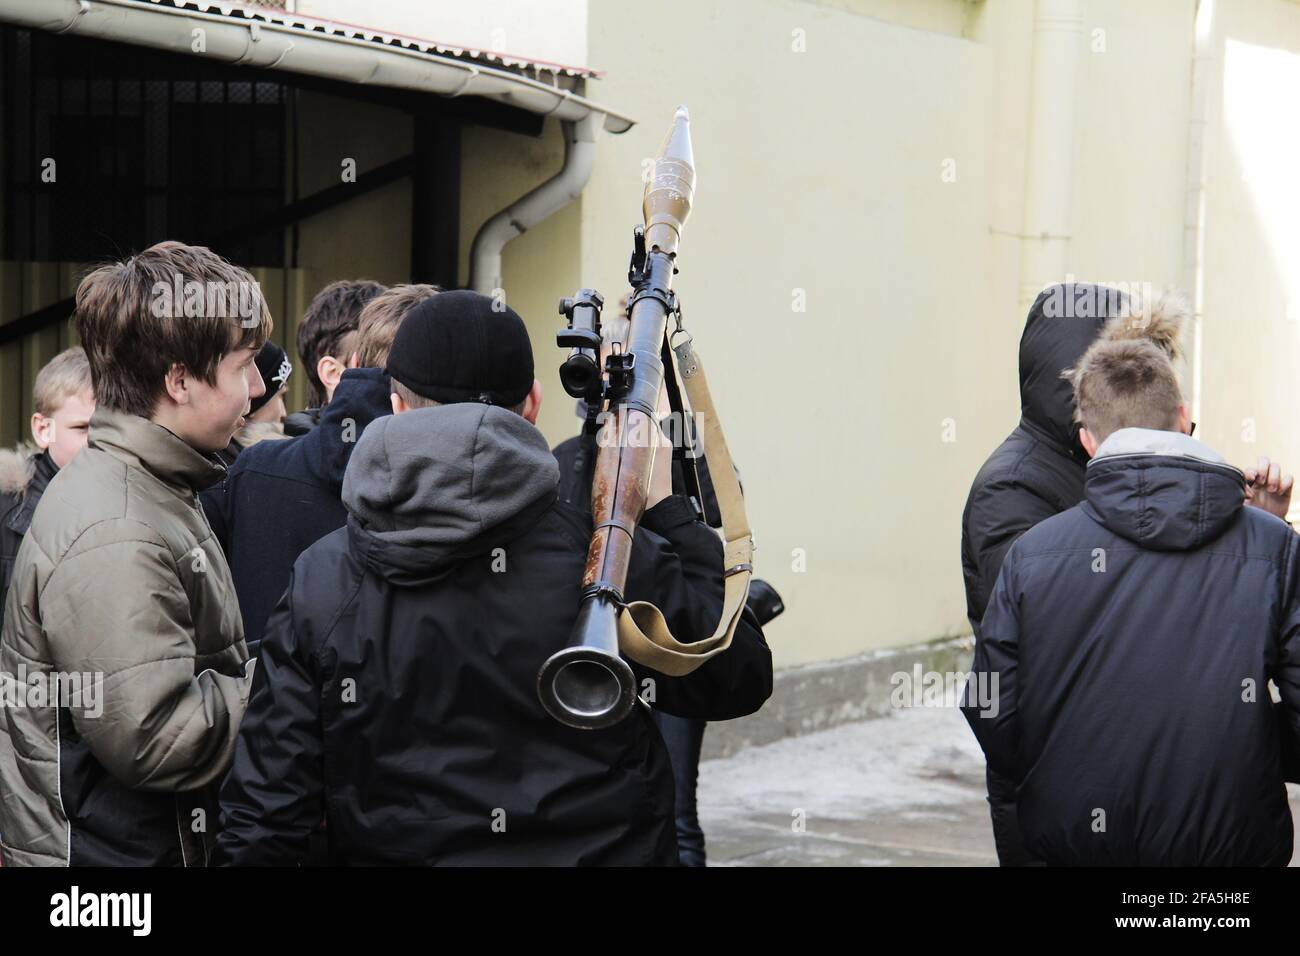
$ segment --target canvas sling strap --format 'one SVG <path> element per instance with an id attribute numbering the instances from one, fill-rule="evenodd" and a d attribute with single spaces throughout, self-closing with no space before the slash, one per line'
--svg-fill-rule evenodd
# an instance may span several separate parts
<path id="1" fill-rule="evenodd" d="M 747 599 L 752 570 L 753 541 L 738 481 L 700 361 L 688 333 L 680 329 L 681 341 L 672 348 L 691 408 L 699 427 L 722 522 L 724 545 L 724 594 L 721 618 L 712 636 L 692 643 L 681 643 L 673 636 L 661 611 L 650 602 L 636 601 L 624 605 L 618 618 L 619 648 L 627 656 L 641 664 L 667 676 L 679 677 L 689 674 L 706 661 L 728 649 Z"/>

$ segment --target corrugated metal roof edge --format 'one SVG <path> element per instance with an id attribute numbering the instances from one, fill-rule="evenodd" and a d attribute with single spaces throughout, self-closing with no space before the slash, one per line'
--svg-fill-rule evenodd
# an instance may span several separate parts
<path id="1" fill-rule="evenodd" d="M 188 8 L 205 13 L 212 9 L 220 11 L 222 15 L 279 24 L 288 27 L 364 39 L 370 42 L 414 48 L 420 52 L 469 59 L 475 61 L 498 62 L 507 67 L 516 66 L 542 72 L 560 73 L 587 78 L 601 78 L 605 73 L 594 68 L 563 64 L 534 57 L 478 48 L 470 45 L 446 42 L 343 21 L 331 20 L 269 8 L 251 6 L 232 0 L 129 0 L 131 2 L 182 9 Z"/>
<path id="2" fill-rule="evenodd" d="M 605 131 L 618 134 L 636 125 L 631 117 L 595 102 L 558 81 L 548 83 L 527 74 L 461 58 L 430 53 L 399 44 L 374 43 L 357 36 L 291 26 L 262 17 L 232 16 L 222 13 L 220 5 L 207 2 L 201 11 L 193 0 L 0 0 L 0 19 L 59 33 L 69 32 L 174 49 L 180 41 L 174 36 L 148 27 L 154 17 L 159 25 L 174 18 L 219 24 L 233 30 L 204 55 L 217 54 L 232 63 L 335 76 L 346 60 L 331 65 L 320 55 L 325 46 L 372 51 L 372 56 L 393 58 L 356 63 L 344 80 L 419 90 L 442 96 L 479 95 L 542 115 L 553 115 L 562 120 L 579 120 L 592 113 L 602 115 Z M 422 62 L 438 69 L 437 74 L 428 74 L 401 67 L 401 60 Z M 443 70 L 455 70 L 461 78 L 449 84 Z M 443 84 L 431 84 L 434 75 L 444 77 Z M 291 39 L 296 36 L 302 39 L 298 48 Z"/>

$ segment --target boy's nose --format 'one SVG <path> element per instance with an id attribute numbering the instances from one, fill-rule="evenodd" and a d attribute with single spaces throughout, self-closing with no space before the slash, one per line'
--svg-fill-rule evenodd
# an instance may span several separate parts
<path id="1" fill-rule="evenodd" d="M 259 370 L 255 363 L 250 368 L 249 394 L 250 400 L 262 396 L 266 391 L 266 387 Z"/>

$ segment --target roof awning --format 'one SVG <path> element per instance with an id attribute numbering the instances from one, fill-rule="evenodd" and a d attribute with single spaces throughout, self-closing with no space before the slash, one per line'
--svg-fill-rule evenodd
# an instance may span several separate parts
<path id="1" fill-rule="evenodd" d="M 605 130 L 622 134 L 635 123 L 631 118 L 593 102 L 571 88 L 596 72 L 492 51 L 468 49 L 337 22 L 215 0 L 0 0 L 0 20 L 21 26 L 146 46 L 176 53 L 209 57 L 231 64 L 253 66 L 366 85 L 375 85 L 452 97 L 479 96 L 539 115 L 577 122 L 597 113 Z M 196 50 L 195 29 L 202 30 L 202 50 Z"/>

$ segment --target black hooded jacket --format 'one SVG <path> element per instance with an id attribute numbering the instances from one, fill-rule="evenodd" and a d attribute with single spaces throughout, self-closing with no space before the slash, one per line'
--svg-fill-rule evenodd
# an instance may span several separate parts
<path id="1" fill-rule="evenodd" d="M 536 691 L 541 663 L 567 645 L 577 616 L 591 517 L 556 499 L 560 472 L 540 432 L 521 417 L 500 408 L 468 403 L 416 410 L 378 420 L 364 433 L 348 469 L 343 492 L 348 525 L 311 546 L 298 561 L 287 593 L 267 624 L 251 697 L 222 799 L 221 856 L 233 864 L 291 864 L 304 859 L 309 834 L 324 815 L 333 862 L 341 864 L 673 864 L 676 860 L 672 775 L 664 744 L 643 703 L 615 727 L 586 731 L 563 726 L 545 714 Z M 655 601 L 679 640 L 698 640 L 710 634 L 720 614 L 723 590 L 721 542 L 678 495 L 649 508 L 635 538 L 625 597 Z M 728 650 L 683 679 L 664 677 L 633 664 L 640 686 L 653 679 L 655 707 L 679 716 L 726 720 L 755 711 L 772 692 L 771 657 L 760 630 L 746 613 Z"/>
<path id="2" fill-rule="evenodd" d="M 3 606 L 18 550 L 30 526 L 34 512 L 49 482 L 59 470 L 47 450 L 27 457 L 20 450 L 0 452 L 6 458 L 0 465 L 0 610 Z"/>
<path id="3" fill-rule="evenodd" d="M 1052 286 L 1037 297 L 1028 315 L 1020 343 L 1019 360 L 1021 419 L 1016 428 L 989 457 L 972 482 L 962 519 L 961 555 L 969 620 L 976 634 L 1004 557 L 1017 538 L 1040 521 L 1076 505 L 1082 498 L 1086 455 L 1078 442 L 1078 427 L 1073 420 L 1073 390 L 1060 374 L 1076 363 L 1098 335 L 1115 302 L 1113 293 L 1098 294 L 1099 286 L 1083 284 Z"/>
<path id="4" fill-rule="evenodd" d="M 347 516 L 340 497 L 346 466 L 365 428 L 376 418 L 391 414 L 389 378 L 380 368 L 350 369 L 343 374 L 332 400 L 321 414 L 319 424 L 306 434 L 286 440 L 260 442 L 241 452 L 222 482 L 200 495 L 204 511 L 227 557 L 239 601 L 248 650 L 254 657 L 267 618 L 288 584 L 293 563 L 309 545 L 344 525 Z"/>
<path id="5" fill-rule="evenodd" d="M 1079 865 L 1285 865 L 1292 855 L 1292 823 L 1283 776 L 1283 761 L 1300 743 L 1300 538 L 1281 520 L 1243 504 L 1244 476 L 1206 446 L 1179 433 L 1124 428 L 1108 437 L 1087 469 L 1085 502 L 1032 528 L 1010 549 L 982 624 L 969 688 L 985 690 L 983 700 L 967 699 L 963 709 L 993 768 L 1017 782 L 1019 823 L 1027 850 L 1049 863 Z M 1281 704 L 1273 704 L 1267 684 L 1272 679 L 1281 693 Z"/>

